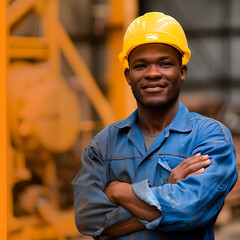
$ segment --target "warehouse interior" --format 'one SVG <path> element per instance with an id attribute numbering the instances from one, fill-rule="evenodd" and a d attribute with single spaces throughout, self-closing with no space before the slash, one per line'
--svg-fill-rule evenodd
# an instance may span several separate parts
<path id="1" fill-rule="evenodd" d="M 122 45 L 123 37 L 127 27 L 136 17 L 150 11 L 159 11 L 172 16 L 180 22 L 185 31 L 192 54 L 188 67 L 188 76 L 182 88 L 180 99 L 190 110 L 218 120 L 226 125 L 231 131 L 238 158 L 237 165 L 240 170 L 240 14 L 240 1 L 236 0 L 160 0 L 7 0 L 6 13 L 7 43 L 7 141 L 8 154 L 7 161 L 7 207 L 8 227 L 7 232 L 9 240 L 69 240 L 92 239 L 79 233 L 74 224 L 72 180 L 81 167 L 81 152 L 98 132 L 109 124 L 127 117 L 137 107 L 124 77 L 124 70 L 118 58 Z M 240 232 L 235 230 L 234 226 L 240 227 L 240 182 L 239 180 L 227 198 L 223 209 L 216 224 L 216 240 L 240 238 Z"/>

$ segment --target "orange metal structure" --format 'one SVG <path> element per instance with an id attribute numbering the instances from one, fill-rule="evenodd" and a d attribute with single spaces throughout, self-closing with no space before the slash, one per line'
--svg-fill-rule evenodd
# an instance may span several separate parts
<path id="1" fill-rule="evenodd" d="M 112 0 L 108 2 L 110 11 L 108 25 L 107 43 L 108 51 L 108 98 L 103 94 L 78 52 L 76 48 L 59 20 L 58 13 L 58 0 L 7 0 L 6 9 L 7 47 L 6 52 L 7 58 L 6 62 L 7 70 L 7 121 L 8 125 L 7 132 L 7 196 L 7 239 L 12 240 L 78 239 L 80 235 L 76 229 L 74 222 L 73 209 L 62 210 L 59 205 L 58 176 L 58 166 L 54 154 L 66 153 L 79 140 L 83 148 L 93 137 L 93 131 L 97 131 L 116 120 L 125 117 L 135 106 L 134 102 L 123 78 L 121 66 L 118 60 L 118 54 L 121 48 L 123 33 L 127 25 L 136 15 L 137 1 L 122 1 Z M 14 30 L 25 21 L 30 13 L 34 14 L 38 20 L 41 30 L 38 35 L 31 36 L 14 34 Z M 75 75 L 75 80 L 80 91 L 72 86 L 62 73 L 62 56 L 65 58 Z M 41 184 L 30 184 L 34 174 L 41 177 Z M 15 192 L 18 187 L 25 183 L 29 184 L 19 193 L 16 200 Z M 92 108 L 98 114 L 98 120 L 94 120 L 91 116 Z M 86 97 L 90 103 L 84 105 Z M 85 97 L 80 97 L 83 92 Z M 130 8 L 134 12 L 129 12 Z"/>
<path id="2" fill-rule="evenodd" d="M 0 50 L 1 54 L 0 63 L 1 68 L 0 69 L 0 125 L 0 130 L 1 134 L 0 143 L 0 185 L 1 192 L 0 205 L 1 218 L 0 219 L 0 239 L 7 239 L 7 224 L 6 215 L 7 211 L 6 209 L 7 205 L 6 194 L 6 147 L 7 143 L 6 134 L 6 82 L 4 81 L 6 77 L 6 57 L 5 59 L 6 53 L 6 44 L 5 17 L 6 19 L 5 6 L 6 5 L 5 1 L 2 1 L 0 11 Z"/>
<path id="3" fill-rule="evenodd" d="M 118 56 L 121 51 L 123 38 L 126 28 L 138 14 L 138 0 L 107 0 L 106 44 L 107 50 L 106 68 L 107 96 L 103 94 L 60 21 L 58 16 L 59 8 L 58 0 L 6 0 L 6 32 L 7 44 L 6 52 L 7 82 L 7 139 L 7 236 L 7 240 L 70 240 L 85 239 L 75 228 L 73 206 L 67 209 L 61 208 L 59 188 L 60 168 L 56 155 L 67 154 L 77 144 L 79 156 L 82 150 L 99 130 L 116 120 L 120 120 L 130 114 L 136 106 L 131 91 L 124 78 L 122 65 L 119 61 Z M 29 36 L 14 33 L 16 29 L 27 20 L 29 14 L 33 14 L 38 22 L 38 34 Z M 73 82 L 65 77 L 62 71 L 62 60 L 63 56 L 74 74 Z M 37 176 L 42 179 L 39 184 L 31 180 Z M 236 194 L 235 202 L 238 203 L 239 195 Z M 70 153 L 68 163 L 73 160 Z M 70 168 L 71 173 L 76 169 Z M 71 188 L 70 184 L 66 187 Z"/>
<path id="4" fill-rule="evenodd" d="M 108 20 L 108 24 L 109 34 L 107 34 L 107 49 L 108 47 L 107 70 L 108 92 L 109 99 L 113 106 L 115 116 L 117 120 L 123 119 L 131 113 L 136 108 L 136 104 L 135 100 L 132 95 L 130 88 L 127 83 L 124 79 L 124 69 L 119 62 L 119 53 L 121 53 L 124 34 L 128 26 L 136 17 L 138 13 L 138 0 L 125 0 L 121 1 L 113 0 L 107 0 L 110 8 Z"/>

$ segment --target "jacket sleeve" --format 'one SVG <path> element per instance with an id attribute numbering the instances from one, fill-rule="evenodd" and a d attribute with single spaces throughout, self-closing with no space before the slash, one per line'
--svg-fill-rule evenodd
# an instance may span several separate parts
<path id="1" fill-rule="evenodd" d="M 225 197 L 234 185 L 237 179 L 236 154 L 232 141 L 230 133 L 226 127 L 219 123 L 211 123 L 204 126 L 198 133 L 198 135 L 194 150 L 191 155 L 193 155 L 199 152 L 203 155 L 208 154 L 211 161 L 210 165 L 203 174 L 195 175 L 179 181 L 177 184 L 167 184 L 157 187 L 150 187 L 147 180 L 134 184 L 133 185 L 133 190 L 138 197 L 147 203 L 152 205 L 159 206 L 162 212 L 162 218 L 160 222 L 157 226 L 152 226 L 159 230 L 166 231 L 188 230 L 203 226 L 215 218 L 220 211 L 223 205 Z"/>
<path id="2" fill-rule="evenodd" d="M 79 231 L 80 232 L 86 235 L 90 235 L 96 238 L 101 234 L 106 227 L 123 222 L 127 220 L 132 217 L 132 214 L 124 208 L 118 205 L 111 202 L 104 193 L 103 191 L 108 184 L 108 171 L 107 162 L 102 160 L 99 152 L 92 146 L 88 146 L 82 153 L 82 168 L 73 181 L 72 184 L 74 191 L 74 198 L 75 220 L 76 225 Z"/>

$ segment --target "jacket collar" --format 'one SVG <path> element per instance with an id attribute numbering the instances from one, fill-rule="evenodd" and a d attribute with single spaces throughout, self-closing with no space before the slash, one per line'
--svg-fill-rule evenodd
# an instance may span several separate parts
<path id="1" fill-rule="evenodd" d="M 116 127 L 120 129 L 127 128 L 125 127 L 131 128 L 135 125 L 138 117 L 138 110 L 136 109 L 130 116 L 123 120 L 116 123 L 115 126 Z"/>
<path id="2" fill-rule="evenodd" d="M 178 111 L 173 120 L 171 124 L 167 127 L 169 131 L 184 132 L 190 132 L 192 129 L 192 125 L 190 119 L 190 114 L 188 109 L 180 102 L 179 103 L 179 107 Z M 132 128 L 136 123 L 138 115 L 138 110 L 136 109 L 130 116 L 125 119 L 121 121 L 116 123 L 115 126 L 116 127 L 120 129 L 127 128 Z"/>
<path id="3" fill-rule="evenodd" d="M 179 108 L 177 113 L 174 118 L 172 122 L 169 126 L 169 130 L 180 132 L 190 132 L 192 129 L 192 125 L 190 119 L 190 114 L 188 109 L 180 102 L 179 103 Z"/>

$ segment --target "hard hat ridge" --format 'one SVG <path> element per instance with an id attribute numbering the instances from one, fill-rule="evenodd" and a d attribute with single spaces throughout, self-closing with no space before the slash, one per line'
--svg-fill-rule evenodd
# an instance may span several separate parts
<path id="1" fill-rule="evenodd" d="M 131 51 L 135 48 L 141 45 L 151 43 L 161 43 L 169 45 L 177 49 L 182 55 L 182 64 L 186 65 L 190 58 L 191 52 L 188 46 L 187 40 L 184 32 L 180 24 L 172 17 L 159 12 L 151 12 L 146 14 L 135 19 L 129 26 L 125 34 L 124 38 L 122 51 L 119 56 L 121 62 L 125 68 L 129 67 L 128 61 L 128 57 Z"/>

